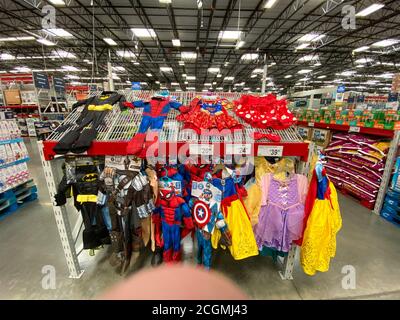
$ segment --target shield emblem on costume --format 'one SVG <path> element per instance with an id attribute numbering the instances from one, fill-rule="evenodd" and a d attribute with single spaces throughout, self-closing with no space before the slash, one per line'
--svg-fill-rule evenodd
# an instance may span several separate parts
<path id="1" fill-rule="evenodd" d="M 211 211 L 209 207 L 205 202 L 201 200 L 197 200 L 194 204 L 193 209 L 193 213 L 194 219 L 197 225 L 201 228 L 205 226 L 210 220 L 211 216 Z"/>

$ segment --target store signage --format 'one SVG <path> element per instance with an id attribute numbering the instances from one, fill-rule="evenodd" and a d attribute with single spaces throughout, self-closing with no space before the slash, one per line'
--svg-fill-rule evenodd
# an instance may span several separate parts
<path id="1" fill-rule="evenodd" d="M 343 85 L 339 85 L 337 88 L 337 93 L 344 93 L 345 91 L 345 86 Z"/>
<path id="2" fill-rule="evenodd" d="M 34 84 L 36 88 L 41 89 L 50 89 L 50 87 L 48 78 L 47 74 L 43 73 L 35 72 L 33 74 Z"/>
<path id="3" fill-rule="evenodd" d="M 226 144 L 226 146 L 225 153 L 229 155 L 250 155 L 251 153 L 251 144 Z"/>
<path id="4" fill-rule="evenodd" d="M 203 156 L 209 155 L 213 155 L 214 153 L 214 146 L 210 144 L 190 144 L 189 147 L 189 151 L 190 155 L 205 155 Z"/>
<path id="5" fill-rule="evenodd" d="M 89 85 L 89 91 L 94 92 L 98 91 L 97 90 L 97 85 L 95 84 L 91 84 L 93 85 Z"/>
<path id="6" fill-rule="evenodd" d="M 351 126 L 350 125 L 349 132 L 354 132 L 359 133 L 360 131 L 360 127 L 355 126 Z"/>
<path id="7" fill-rule="evenodd" d="M 258 156 L 275 157 L 282 157 L 283 153 L 283 146 L 271 146 L 263 145 L 258 147 Z"/>
<path id="8" fill-rule="evenodd" d="M 61 78 L 53 77 L 53 81 L 54 89 L 57 93 L 64 93 L 65 91 L 65 83 L 63 79 Z"/>
<path id="9" fill-rule="evenodd" d="M 132 82 L 132 90 L 141 90 L 141 86 L 140 82 Z"/>
<path id="10" fill-rule="evenodd" d="M 310 127 L 314 127 L 314 122 L 309 122 L 308 125 Z"/>

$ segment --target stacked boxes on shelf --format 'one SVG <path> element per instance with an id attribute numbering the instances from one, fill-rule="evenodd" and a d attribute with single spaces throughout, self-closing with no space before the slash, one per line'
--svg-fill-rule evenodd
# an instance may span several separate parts
<path id="1" fill-rule="evenodd" d="M 15 120 L 0 120 L 0 218 L 16 210 L 22 204 L 26 202 L 37 198 L 37 190 L 30 176 L 27 165 L 29 158 L 27 150 L 23 140 L 20 136 L 20 131 Z"/>
<path id="2" fill-rule="evenodd" d="M 399 226 L 400 226 L 400 157 L 398 157 L 396 161 L 394 173 L 389 189 L 386 195 L 383 207 L 381 211 L 381 216 L 387 220 Z"/>
<path id="3" fill-rule="evenodd" d="M 345 134 L 337 133 L 332 135 L 332 141 L 325 150 L 326 156 L 328 162 L 325 166 L 328 175 L 333 183 L 341 190 L 354 196 L 361 201 L 363 205 L 371 209 L 374 207 L 384 170 L 387 152 L 390 146 L 389 142 L 376 139 L 359 134 Z"/>

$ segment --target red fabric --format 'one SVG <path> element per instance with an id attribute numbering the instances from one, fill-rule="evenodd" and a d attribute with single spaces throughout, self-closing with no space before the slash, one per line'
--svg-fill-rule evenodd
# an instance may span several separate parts
<path id="1" fill-rule="evenodd" d="M 285 99 L 277 100 L 275 96 L 271 94 L 261 97 L 249 95 L 243 95 L 239 101 L 235 101 L 235 114 L 251 125 L 256 128 L 271 128 L 279 130 L 285 129 L 293 125 L 297 120 L 287 108 L 287 102 Z"/>
<path id="2" fill-rule="evenodd" d="M 124 103 L 123 101 L 123 106 L 126 107 L 133 109 L 135 108 L 132 102 L 129 102 L 125 101 Z"/>
<path id="3" fill-rule="evenodd" d="M 142 152 L 143 146 L 146 136 L 146 134 L 144 133 L 136 133 L 134 137 L 128 142 L 127 148 L 126 150 L 128 155 L 137 155 L 137 154 Z"/>
<path id="4" fill-rule="evenodd" d="M 170 100 L 166 98 L 153 98 L 150 100 L 151 110 L 151 111 L 149 115 L 152 117 L 157 117 L 161 115 L 162 115 L 163 108 L 168 104 L 169 104 Z"/>
<path id="5" fill-rule="evenodd" d="M 266 138 L 271 141 L 276 142 L 280 142 L 281 140 L 280 136 L 275 134 L 270 133 L 266 133 L 266 134 L 258 132 L 254 132 L 253 136 L 254 140 L 259 140 L 265 138 Z"/>

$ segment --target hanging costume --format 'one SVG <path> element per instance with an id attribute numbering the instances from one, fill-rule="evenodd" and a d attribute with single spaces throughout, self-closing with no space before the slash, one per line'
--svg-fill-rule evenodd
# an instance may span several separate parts
<path id="1" fill-rule="evenodd" d="M 74 205 L 81 213 L 84 225 L 83 236 L 83 249 L 94 249 L 103 244 L 109 244 L 110 240 L 109 233 L 104 222 L 101 210 L 98 204 L 99 178 L 100 172 L 99 163 L 89 158 L 82 158 L 67 160 L 65 173 L 58 187 L 55 197 L 55 206 L 65 205 L 67 196 L 72 195 L 74 199 Z"/>
<path id="2" fill-rule="evenodd" d="M 239 260 L 258 255 L 258 250 L 251 224 L 250 219 L 247 213 L 240 196 L 237 191 L 233 177 L 223 178 L 224 179 L 216 178 L 212 178 L 212 185 L 222 191 L 221 210 L 223 214 L 231 235 L 232 243 L 229 247 L 231 254 L 235 260 Z M 216 249 L 221 238 L 221 234 L 220 230 L 215 230 L 212 235 L 212 246 Z M 224 248 L 226 246 L 220 245 Z"/>
<path id="3" fill-rule="evenodd" d="M 152 192 L 147 176 L 141 170 L 141 160 L 130 156 L 106 156 L 106 167 L 101 176 L 103 183 L 103 191 L 108 195 L 108 203 L 110 210 L 112 225 L 111 238 L 113 249 L 113 253 L 110 259 L 110 263 L 125 273 L 130 263 L 132 252 L 138 252 L 145 244 L 143 238 L 143 230 L 142 225 L 145 226 L 150 223 L 150 214 L 155 208 Z M 147 242 L 150 235 L 148 233 Z"/>
<path id="4" fill-rule="evenodd" d="M 128 154 L 138 155 L 143 158 L 146 157 L 146 152 L 148 148 L 154 144 L 157 150 L 158 135 L 162 128 L 165 120 L 171 108 L 178 109 L 181 107 L 181 103 L 169 99 L 169 97 L 157 96 L 153 96 L 149 102 L 140 101 L 136 101 L 131 104 L 125 104 L 135 108 L 143 108 L 142 120 L 138 131 L 128 144 L 127 149 Z M 149 135 L 146 140 L 146 134 L 149 128 L 152 130 Z"/>
<path id="5" fill-rule="evenodd" d="M 187 107 L 181 108 L 181 114 L 176 117 L 177 120 L 184 122 L 184 129 L 191 129 L 195 130 L 197 134 L 201 134 L 201 130 L 208 129 L 216 129 L 220 131 L 224 129 L 228 129 L 232 130 L 237 129 L 241 129 L 242 125 L 229 115 L 224 106 L 225 101 L 214 97 L 205 97 L 199 98 L 193 99 L 189 108 Z"/>
<path id="6" fill-rule="evenodd" d="M 222 234 L 223 244 L 227 246 L 231 246 L 231 236 L 228 230 L 228 227 L 220 210 L 220 205 L 222 192 L 211 184 L 212 180 L 211 173 L 208 173 L 203 181 L 193 181 L 191 193 L 196 200 L 193 201 L 192 212 L 196 227 L 196 236 L 198 245 L 197 260 L 197 264 L 203 264 L 206 269 L 210 269 L 211 265 L 212 248 L 211 237 L 215 228 L 219 229 Z"/>
<path id="7" fill-rule="evenodd" d="M 301 237 L 304 215 L 304 204 L 307 191 L 307 179 L 304 175 L 295 174 L 283 181 L 276 179 L 273 174 L 265 174 L 262 180 L 262 197 L 261 206 L 258 223 L 255 227 L 255 234 L 258 247 L 260 252 L 264 246 L 270 248 L 283 252 L 289 252 L 293 241 Z"/>
<path id="8" fill-rule="evenodd" d="M 83 106 L 83 109 L 75 123 L 61 126 L 57 128 L 56 132 L 63 132 L 73 128 L 64 135 L 53 149 L 56 154 L 65 154 L 69 152 L 78 153 L 82 153 L 86 151 L 90 148 L 92 142 L 96 137 L 98 128 L 102 125 L 106 116 L 112 109 L 114 104 L 118 103 L 122 110 L 125 100 L 124 96 L 114 92 L 108 92 L 104 91 L 100 96 L 94 96 L 85 100 L 79 101 L 73 105 L 73 109 Z M 77 127 L 72 128 L 76 123 Z"/>
<path id="9" fill-rule="evenodd" d="M 334 257 L 336 253 L 336 233 L 340 230 L 342 223 L 336 190 L 334 186 L 327 177 L 324 169 L 319 170 L 320 165 L 317 163 L 310 185 L 309 193 L 307 197 L 306 214 L 310 211 L 303 237 L 303 241 L 301 249 L 301 262 L 304 272 L 309 275 L 314 275 L 317 271 L 324 272 L 328 271 L 329 267 L 330 259 Z"/>

